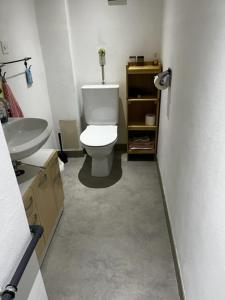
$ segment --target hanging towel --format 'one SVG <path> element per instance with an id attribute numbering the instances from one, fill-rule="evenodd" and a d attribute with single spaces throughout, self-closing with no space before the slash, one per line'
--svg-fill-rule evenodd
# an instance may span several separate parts
<path id="1" fill-rule="evenodd" d="M 31 66 L 28 68 L 26 68 L 25 73 L 26 77 L 27 85 L 30 86 L 33 84 L 32 72 L 31 71 Z"/>
<path id="2" fill-rule="evenodd" d="M 11 90 L 11 89 L 5 79 L 2 79 L 2 87 L 4 95 L 4 98 L 8 101 L 10 110 L 11 117 L 24 117 L 23 113 L 18 103 Z"/>

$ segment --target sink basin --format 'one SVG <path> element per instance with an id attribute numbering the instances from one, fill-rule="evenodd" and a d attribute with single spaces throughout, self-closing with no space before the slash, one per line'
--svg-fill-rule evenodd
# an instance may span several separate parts
<path id="1" fill-rule="evenodd" d="M 31 155 L 41 148 L 44 145 L 51 133 L 51 129 L 49 126 L 47 121 L 43 119 L 33 118 L 10 118 L 7 124 L 3 124 L 3 129 L 8 146 L 10 154 L 12 160 L 20 160 L 27 157 Z"/>

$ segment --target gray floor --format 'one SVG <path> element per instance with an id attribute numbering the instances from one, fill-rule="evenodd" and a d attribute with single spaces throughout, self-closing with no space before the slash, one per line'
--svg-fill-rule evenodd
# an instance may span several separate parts
<path id="1" fill-rule="evenodd" d="M 50 300 L 131 300 L 175 300 L 179 299 L 178 291 L 163 208 L 162 199 L 155 162 L 137 161 L 126 161 L 126 154 L 122 155 L 122 177 L 114 185 L 104 188 L 89 188 L 80 183 L 78 174 L 84 162 L 84 158 L 72 158 L 66 166 L 64 174 L 65 204 L 65 210 L 42 267 L 42 272 Z"/>

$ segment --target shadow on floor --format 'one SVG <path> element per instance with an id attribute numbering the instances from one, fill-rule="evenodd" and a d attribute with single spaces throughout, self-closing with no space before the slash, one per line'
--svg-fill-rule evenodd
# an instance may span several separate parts
<path id="1" fill-rule="evenodd" d="M 80 171 L 79 172 L 78 177 L 81 183 L 86 186 L 92 188 L 105 188 L 113 185 L 117 182 L 119 181 L 122 176 L 121 157 L 122 152 L 115 152 L 114 155 L 113 163 L 111 172 L 109 176 L 105 177 L 97 177 L 91 176 L 91 157 L 87 155 L 83 165 Z"/>

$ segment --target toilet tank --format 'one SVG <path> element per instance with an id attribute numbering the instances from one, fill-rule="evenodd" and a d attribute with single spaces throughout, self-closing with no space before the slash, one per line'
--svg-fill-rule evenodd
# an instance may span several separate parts
<path id="1" fill-rule="evenodd" d="M 115 125 L 118 123 L 119 99 L 119 84 L 103 84 L 101 85 L 86 85 L 82 86 L 82 92 L 83 104 L 85 120 L 88 125 Z"/>

